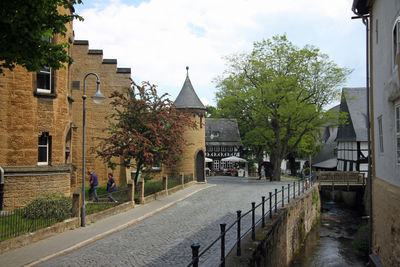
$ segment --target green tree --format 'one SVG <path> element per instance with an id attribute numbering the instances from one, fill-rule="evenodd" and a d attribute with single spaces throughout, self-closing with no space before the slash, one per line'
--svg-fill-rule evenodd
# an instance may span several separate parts
<path id="1" fill-rule="evenodd" d="M 57 9 L 61 7 L 73 10 L 73 4 L 82 4 L 82 0 L 4 0 L 0 2 L 0 73 L 2 73 L 4 68 L 13 70 L 17 64 L 23 66 L 29 71 L 39 71 L 41 66 L 48 66 L 54 69 L 59 69 L 63 64 L 72 62 L 72 58 L 68 56 L 66 48 L 70 43 L 51 43 L 46 40 L 57 34 L 65 35 L 67 29 L 65 24 L 75 19 L 84 20 L 76 14 L 60 14 Z"/>
<path id="2" fill-rule="evenodd" d="M 109 136 L 102 140 L 98 154 L 104 161 L 108 163 L 109 167 L 114 168 L 121 158 L 123 165 L 128 166 L 134 163 L 136 166 L 136 173 L 135 182 L 137 182 L 139 172 L 144 168 L 149 168 L 155 163 L 161 163 L 168 167 L 174 167 L 181 159 L 182 152 L 185 142 L 183 135 L 186 127 L 194 129 L 197 127 L 196 123 L 190 119 L 189 113 L 180 111 L 175 108 L 173 101 L 169 100 L 166 94 L 159 96 L 157 94 L 156 86 L 144 81 L 141 86 L 132 83 L 132 87 L 124 92 L 114 91 L 111 96 L 111 104 L 114 111 L 108 116 L 109 126 Z"/>
<path id="3" fill-rule="evenodd" d="M 289 41 L 285 35 L 281 36 L 277 35 L 270 39 L 254 43 L 252 52 L 227 57 L 228 68 L 222 77 L 217 78 L 218 91 L 216 95 L 218 107 L 224 114 L 237 119 L 241 125 L 246 125 L 247 129 L 245 136 L 248 143 L 259 146 L 263 146 L 268 153 L 274 168 L 274 180 L 280 180 L 280 168 L 282 160 L 291 153 L 295 152 L 300 147 L 308 147 L 301 141 L 311 140 L 314 132 L 318 131 L 323 124 L 335 117 L 333 113 L 323 109 L 337 97 L 341 86 L 350 72 L 348 69 L 339 67 L 315 47 L 308 45 L 302 48 L 298 48 Z"/>

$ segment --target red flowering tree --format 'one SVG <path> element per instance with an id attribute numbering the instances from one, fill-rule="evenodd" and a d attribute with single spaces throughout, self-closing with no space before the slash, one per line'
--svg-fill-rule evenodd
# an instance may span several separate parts
<path id="1" fill-rule="evenodd" d="M 141 86 L 137 85 L 132 81 L 132 87 L 124 92 L 113 92 L 111 96 L 111 104 L 114 110 L 108 117 L 109 125 L 108 131 L 110 136 L 102 140 L 98 154 L 111 168 L 115 168 L 116 164 L 116 159 L 122 159 L 122 163 L 126 166 L 130 166 L 134 162 L 136 166 L 136 171 L 135 182 L 137 182 L 139 173 L 144 167 L 151 167 L 153 163 L 160 163 L 173 168 L 177 162 L 181 160 L 183 146 L 185 145 L 185 141 L 183 137 L 185 127 L 193 128 L 197 127 L 196 123 L 191 120 L 186 112 L 181 112 L 175 108 L 174 103 L 165 94 L 160 97 L 157 94 L 156 86 L 144 81 Z"/>

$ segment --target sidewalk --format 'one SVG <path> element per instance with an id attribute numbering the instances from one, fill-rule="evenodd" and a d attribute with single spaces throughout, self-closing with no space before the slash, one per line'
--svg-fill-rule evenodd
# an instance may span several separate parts
<path id="1" fill-rule="evenodd" d="M 136 207 L 130 210 L 104 219 L 91 224 L 87 224 L 86 227 L 82 227 L 62 233 L 57 235 L 37 242 L 24 247 L 13 250 L 0 255 L 0 266 L 31 266 L 70 252 L 92 243 L 111 234 L 122 230 L 155 214 L 179 202 L 204 189 L 211 187 L 216 185 L 202 184 L 195 184 L 166 197 L 162 199 L 153 201 L 144 205 L 136 205 Z"/>

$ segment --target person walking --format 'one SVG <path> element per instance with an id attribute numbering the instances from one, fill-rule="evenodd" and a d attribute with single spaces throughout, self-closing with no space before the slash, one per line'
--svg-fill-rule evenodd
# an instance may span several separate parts
<path id="1" fill-rule="evenodd" d="M 117 203 L 117 202 L 113 197 L 112 195 L 113 193 L 116 189 L 116 183 L 112 173 L 108 173 L 108 177 L 109 179 L 107 183 L 107 190 L 109 194 L 108 195 L 109 198 L 111 202 Z"/>
<path id="2" fill-rule="evenodd" d="M 88 173 L 90 176 L 90 181 L 89 179 L 90 184 L 90 188 L 88 194 L 89 192 L 89 200 L 90 202 L 93 198 L 93 194 L 95 198 L 96 203 L 97 201 L 98 203 L 97 189 L 98 183 L 98 179 L 96 174 L 91 170 L 89 170 Z"/>

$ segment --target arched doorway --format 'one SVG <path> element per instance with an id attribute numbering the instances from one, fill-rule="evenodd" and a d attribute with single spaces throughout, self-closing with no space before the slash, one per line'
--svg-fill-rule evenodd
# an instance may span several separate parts
<path id="1" fill-rule="evenodd" d="M 205 168 L 204 163 L 205 165 L 205 159 L 204 152 L 201 150 L 197 153 L 196 158 L 195 167 L 197 182 L 204 182 L 205 180 Z"/>

